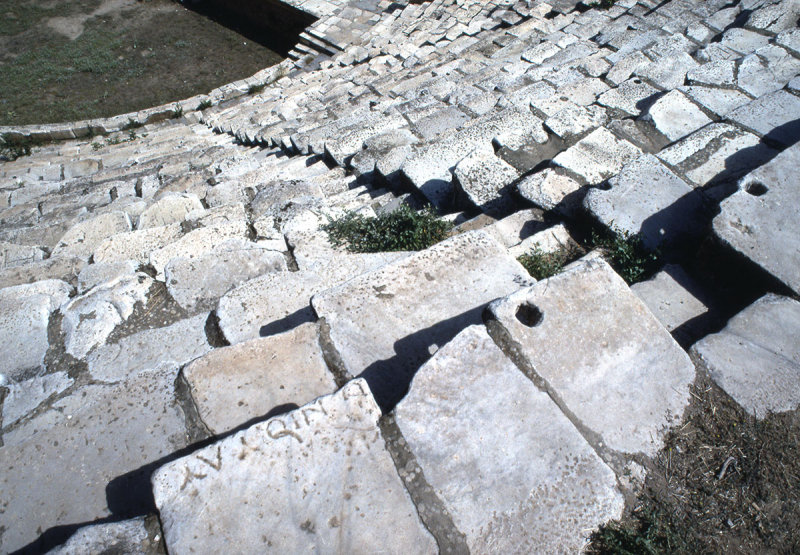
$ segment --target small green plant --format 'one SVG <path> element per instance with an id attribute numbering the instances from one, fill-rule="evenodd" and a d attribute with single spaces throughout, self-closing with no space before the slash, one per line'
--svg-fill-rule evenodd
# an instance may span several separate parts
<path id="1" fill-rule="evenodd" d="M 29 139 L 17 140 L 11 140 L 5 135 L 0 136 L 0 160 L 12 161 L 24 156 L 30 155 L 33 143 Z"/>
<path id="2" fill-rule="evenodd" d="M 248 90 L 247 94 L 251 95 L 259 93 L 264 90 L 265 86 L 265 84 L 252 84 L 248 89 Z"/>
<path id="3" fill-rule="evenodd" d="M 323 227 L 334 246 L 344 246 L 351 252 L 377 252 L 422 250 L 446 238 L 451 228 L 451 223 L 438 219 L 435 212 L 430 208 L 418 212 L 403 204 L 399 209 L 387 214 L 382 214 L 374 218 L 370 218 L 354 213 L 349 213 L 339 219 L 332 221 Z"/>
<path id="4" fill-rule="evenodd" d="M 206 99 L 202 101 L 201 101 L 197 108 L 197 110 L 202 111 L 212 106 L 212 103 L 210 99 Z"/>
<path id="5" fill-rule="evenodd" d="M 634 512 L 631 519 L 623 523 L 617 522 L 611 522 L 604 525 L 592 535 L 592 543 L 587 552 L 595 554 L 608 553 L 631 555 L 656 555 L 681 552 L 686 553 L 695 551 L 696 547 L 680 533 L 680 524 L 676 523 L 665 507 L 659 505 L 648 500 Z"/>
<path id="6" fill-rule="evenodd" d="M 591 8 L 596 8 L 600 9 L 607 10 L 614 6 L 617 0 L 600 0 L 600 1 L 592 3 L 588 5 Z"/>
<path id="7" fill-rule="evenodd" d="M 538 280 L 546 279 L 559 273 L 570 259 L 574 257 L 575 251 L 571 248 L 566 248 L 553 252 L 545 252 L 537 246 L 528 253 L 522 255 L 517 259 L 528 272 L 533 277 Z"/>
<path id="8" fill-rule="evenodd" d="M 632 284 L 642 280 L 659 266 L 660 254 L 657 250 L 651 251 L 644 246 L 641 234 L 632 234 L 626 231 L 612 228 L 611 232 L 593 231 L 590 240 L 591 247 L 603 249 L 606 259 L 628 284 Z"/>
<path id="9" fill-rule="evenodd" d="M 144 125 L 143 124 L 131 118 L 129 118 L 127 124 L 122 128 L 125 130 L 130 130 L 142 127 Z"/>
<path id="10" fill-rule="evenodd" d="M 183 107 L 179 105 L 175 105 L 170 115 L 171 120 L 172 119 L 177 119 L 183 116 Z"/>

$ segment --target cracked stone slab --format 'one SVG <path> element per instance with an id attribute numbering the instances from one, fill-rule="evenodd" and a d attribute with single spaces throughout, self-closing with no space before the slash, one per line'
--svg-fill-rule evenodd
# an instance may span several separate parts
<path id="1" fill-rule="evenodd" d="M 2 404 L 2 422 L 4 427 L 9 427 L 26 416 L 49 398 L 58 394 L 67 389 L 74 381 L 64 372 L 54 372 L 56 373 L 39 376 L 16 383 L 7 384 L 8 392 Z"/>
<path id="2" fill-rule="evenodd" d="M 61 311 L 63 315 L 62 329 L 65 334 L 65 342 L 66 352 L 77 358 L 82 358 L 95 347 L 103 343 L 118 325 L 127 320 L 132 315 L 136 303 L 145 303 L 154 280 L 142 272 L 133 275 L 121 277 L 93 289 L 87 293 L 73 299 L 62 307 Z"/>
<path id="3" fill-rule="evenodd" d="M 204 207 L 196 195 L 188 193 L 183 194 L 179 193 L 168 193 L 157 201 L 146 208 L 139 216 L 137 226 L 140 230 L 163 226 L 184 221 L 191 213 L 198 211 L 202 211 Z"/>
<path id="4" fill-rule="evenodd" d="M 699 235 L 705 228 L 702 217 L 703 200 L 700 193 L 671 171 L 653 155 L 645 154 L 624 167 L 618 175 L 609 180 L 609 189 L 594 188 L 589 190 L 584 200 L 584 208 L 607 228 L 614 228 L 633 234 L 641 233 L 644 245 L 651 250 L 661 245 L 670 245 L 687 238 Z"/>
<path id="5" fill-rule="evenodd" d="M 516 258 L 528 253 L 535 249 L 545 253 L 567 252 L 578 248 L 578 245 L 563 224 L 559 223 L 532 235 L 513 247 L 509 248 L 509 253 Z"/>
<path id="6" fill-rule="evenodd" d="M 224 440 L 163 466 L 152 477 L 154 497 L 163 524 L 167 547 L 172 554 L 196 550 L 216 552 L 260 552 L 265 550 L 288 553 L 311 551 L 351 553 L 380 551 L 390 553 L 432 553 L 437 550 L 434 539 L 423 526 L 388 453 L 378 423 L 380 412 L 364 380 L 354 380 L 336 393 L 319 399 L 301 408 L 250 427 Z"/>
<path id="7" fill-rule="evenodd" d="M 245 281 L 271 272 L 284 272 L 288 270 L 285 258 L 281 252 L 263 248 L 246 240 L 233 239 L 221 245 L 211 253 L 192 258 L 179 257 L 171 259 L 165 268 L 165 281 L 170 294 L 181 307 L 189 311 L 214 308 L 219 298 L 232 289 Z"/>
<path id="8" fill-rule="evenodd" d="M 489 310 L 521 358 L 546 384 L 583 425 L 598 435 L 604 446 L 623 453 L 643 453 L 653 456 L 660 448 L 668 427 L 678 422 L 689 401 L 689 387 L 695 379 L 694 367 L 686 354 L 619 276 L 603 260 L 595 258 L 571 264 L 563 273 L 490 304 Z"/>
<path id="9" fill-rule="evenodd" d="M 52 257 L 39 261 L 29 262 L 19 266 L 8 267 L 0 271 L 0 288 L 8 287 L 52 279 L 56 279 L 75 284 L 76 277 L 88 262 L 77 257 L 68 256 L 66 257 Z"/>
<path id="10" fill-rule="evenodd" d="M 370 386 L 383 406 L 392 406 L 404 393 L 411 375 L 441 345 L 445 343 L 464 327 L 479 322 L 482 309 L 490 301 L 533 282 L 526 271 L 503 247 L 483 231 L 469 231 L 315 295 L 311 301 L 315 312 L 329 324 L 331 339 L 341 357 L 347 372 L 352 376 L 362 374 L 370 380 Z M 414 306 L 426 306 L 425 310 L 408 310 Z"/>
<path id="11" fill-rule="evenodd" d="M 788 82 L 800 72 L 800 61 L 778 45 L 767 45 L 742 59 L 738 67 L 737 78 L 738 87 L 752 96 L 757 97 L 782 89 Z"/>
<path id="12" fill-rule="evenodd" d="M 800 144 L 789 148 L 764 165 L 748 174 L 740 181 L 738 190 L 720 204 L 720 214 L 713 220 L 713 232 L 720 239 L 784 283 L 795 292 L 800 292 L 800 216 L 796 204 L 800 189 L 800 183 L 797 179 L 797 169 L 800 165 Z"/>
<path id="13" fill-rule="evenodd" d="M 566 140 L 580 135 L 590 130 L 601 126 L 608 122 L 608 118 L 604 110 L 597 106 L 582 107 L 568 104 L 566 106 L 545 120 L 545 126 L 562 139 Z"/>
<path id="14" fill-rule="evenodd" d="M 97 348 L 88 355 L 87 360 L 89 371 L 95 379 L 106 382 L 111 382 L 123 380 L 145 370 L 177 368 L 211 350 L 205 330 L 207 314 L 200 315 L 179 321 L 169 326 L 145 330 L 123 338 L 115 343 L 109 343 Z"/>
<path id="15" fill-rule="evenodd" d="M 740 107 L 728 115 L 729 119 L 750 129 L 763 136 L 787 146 L 798 141 L 798 126 L 797 121 L 800 117 L 800 98 L 782 90 L 761 97 Z"/>
<path id="16" fill-rule="evenodd" d="M 644 101 L 659 93 L 659 90 L 638 79 L 630 79 L 620 84 L 618 87 L 609 90 L 599 96 L 598 101 L 600 105 L 619 110 L 631 116 L 638 116 L 642 111 L 644 107 Z"/>
<path id="17" fill-rule="evenodd" d="M 316 324 L 307 323 L 285 333 L 251 340 L 215 350 L 189 364 L 183 371 L 200 416 L 212 433 L 221 434 L 251 420 L 268 414 L 275 409 L 289 405 L 302 406 L 318 397 L 329 394 L 336 390 L 336 385 L 323 357 Z"/>
<path id="18" fill-rule="evenodd" d="M 581 176 L 590 184 L 597 184 L 619 172 L 625 164 L 637 158 L 641 153 L 639 149 L 628 141 L 619 138 L 605 128 L 599 128 L 568 149 L 560 153 L 553 159 L 554 163 Z"/>
<path id="19" fill-rule="evenodd" d="M 78 293 L 83 294 L 93 287 L 126 276 L 134 275 L 139 270 L 140 264 L 133 260 L 124 260 L 126 261 L 105 262 L 101 262 L 85 266 L 78 276 Z"/>
<path id="20" fill-rule="evenodd" d="M 483 147 L 475 150 L 457 164 L 453 172 L 458 181 L 458 185 L 470 202 L 489 215 L 501 216 L 513 209 L 514 201 L 511 195 L 510 184 L 519 177 L 519 172 L 513 167 L 495 155 L 492 147 Z"/>
<path id="21" fill-rule="evenodd" d="M 154 555 L 164 553 L 159 532 L 155 530 L 149 530 L 144 516 L 132 519 L 104 524 L 98 524 L 82 527 L 62 545 L 48 552 L 48 555 L 82 555 L 88 553 L 124 553 L 130 555 Z"/>
<path id="22" fill-rule="evenodd" d="M 772 294 L 767 294 L 732 318 L 721 332 L 706 337 L 692 347 L 692 354 L 709 373 L 714 381 L 749 412 L 763 419 L 769 412 L 779 412 L 796 409 L 800 402 L 800 349 L 796 338 L 800 335 L 800 303 L 793 299 Z"/>
<path id="23" fill-rule="evenodd" d="M 493 223 L 482 229 L 489 234 L 496 240 L 508 248 L 518 244 L 525 239 L 535 233 L 546 225 L 543 220 L 541 211 L 534 209 L 525 209 L 517 212 Z"/>
<path id="24" fill-rule="evenodd" d="M 671 141 L 675 141 L 708 124 L 712 121 L 693 103 L 687 97 L 677 90 L 673 90 L 658 99 L 648 110 L 646 117 L 652 122 L 656 129 Z"/>
<path id="25" fill-rule="evenodd" d="M 175 224 L 118 234 L 107 239 L 95 250 L 93 257 L 94 263 L 105 262 L 115 262 L 129 260 L 134 260 L 143 264 L 148 263 L 151 252 L 155 251 L 177 240 L 183 234 L 180 223 Z"/>
<path id="26" fill-rule="evenodd" d="M 33 246 L 19 245 L 12 243 L 0 241 L 0 269 L 6 269 L 28 264 L 42 260 L 46 253 L 42 248 Z"/>
<path id="27" fill-rule="evenodd" d="M 148 490 L 149 465 L 189 445 L 184 415 L 174 396 L 174 383 L 177 370 L 145 372 L 130 380 L 113 385 L 88 385 L 59 400 L 48 410 L 3 436 L 4 446 L 0 448 L 0 504 L 5 508 L 4 523 L 7 527 L 0 541 L 1 551 L 12 552 L 36 540 L 43 531 L 58 526 L 91 521 L 109 516 L 120 507 L 108 506 L 121 496 L 126 497 L 125 510 L 147 512 L 151 503 Z"/>
<path id="28" fill-rule="evenodd" d="M 547 168 L 542 171 L 525 177 L 518 183 L 518 191 L 521 196 L 535 205 L 545 210 L 551 210 L 556 209 L 571 215 L 579 205 L 573 198 L 582 185 L 570 177 L 559 173 L 551 168 Z"/>
<path id="29" fill-rule="evenodd" d="M 691 86 L 678 89 L 697 103 L 709 110 L 720 116 L 725 116 L 737 108 L 751 101 L 749 97 L 737 90 L 716 88 L 700 86 Z"/>
<path id="30" fill-rule="evenodd" d="M 51 314 L 68 300 L 73 288 L 61 280 L 48 280 L 0 289 L 0 335 L 3 339 L 0 343 L 0 373 L 13 380 L 22 378 L 31 372 L 38 372 L 42 370 L 46 353 L 49 347 L 48 328 Z"/>
<path id="31" fill-rule="evenodd" d="M 61 237 L 53 250 L 53 256 L 59 256 L 70 255 L 88 259 L 106 238 L 131 231 L 132 227 L 129 216 L 125 212 L 119 211 L 105 213 L 88 220 L 79 223 L 72 227 Z"/>
<path id="32" fill-rule="evenodd" d="M 579 552 L 593 530 L 606 521 L 620 516 L 624 505 L 613 471 L 606 465 L 546 393 L 537 389 L 499 349 L 481 326 L 470 326 L 436 353 L 416 374 L 409 392 L 395 409 L 397 423 L 426 478 L 446 507 L 458 529 L 462 531 L 472 552 Z M 500 403 L 490 392 L 504 392 Z"/>

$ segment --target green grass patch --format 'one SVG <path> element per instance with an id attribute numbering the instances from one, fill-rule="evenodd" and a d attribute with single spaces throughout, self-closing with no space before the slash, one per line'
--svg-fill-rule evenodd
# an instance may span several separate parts
<path id="1" fill-rule="evenodd" d="M 655 271 L 660 266 L 660 252 L 648 250 L 644 245 L 641 234 L 633 234 L 616 229 L 609 231 L 593 231 L 590 240 L 590 246 L 604 251 L 605 257 L 610 264 L 623 278 L 629 285 L 643 280 Z"/>
<path id="2" fill-rule="evenodd" d="M 350 213 L 323 226 L 332 244 L 337 247 L 342 246 L 352 252 L 378 252 L 422 250 L 446 238 L 451 228 L 451 224 L 437 218 L 436 212 L 429 208 L 418 212 L 403 204 L 399 209 L 387 214 L 382 214 L 374 218 L 370 218 L 354 213 Z"/>
<path id="3" fill-rule="evenodd" d="M 533 277 L 537 280 L 547 279 L 559 273 L 570 260 L 574 257 L 576 253 L 574 249 L 566 248 L 553 252 L 544 252 L 541 248 L 537 246 L 528 253 L 524 254 L 517 259 L 528 272 Z"/>

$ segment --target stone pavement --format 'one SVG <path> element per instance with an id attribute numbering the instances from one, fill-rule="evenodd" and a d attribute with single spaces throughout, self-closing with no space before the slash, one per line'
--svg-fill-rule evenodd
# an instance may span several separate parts
<path id="1" fill-rule="evenodd" d="M 317 18 L 266 88 L 129 131 L 76 139 L 73 131 L 0 168 L 0 552 L 62 551 L 195 552 L 237 551 L 572 552 L 581 550 L 594 528 L 620 515 L 642 481 L 642 462 L 657 454 L 670 427 L 680 423 L 697 372 L 706 373 L 738 403 L 759 417 L 800 406 L 797 345 L 800 260 L 797 177 L 800 134 L 800 5 L 792 0 L 671 0 L 619 0 L 607 9 L 574 1 L 444 0 L 405 4 L 381 0 L 292 2 Z M 372 217 L 402 205 L 432 204 L 454 227 L 449 239 L 420 252 L 353 253 L 331 244 L 321 227 L 349 211 Z M 645 247 L 658 249 L 665 264 L 648 280 L 629 287 L 592 247 L 591 230 L 641 234 Z M 532 251 L 569 254 L 571 264 L 537 283 L 516 259 Z"/>

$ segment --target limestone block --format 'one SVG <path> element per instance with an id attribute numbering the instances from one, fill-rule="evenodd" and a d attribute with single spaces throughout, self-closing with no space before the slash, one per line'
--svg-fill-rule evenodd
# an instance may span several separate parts
<path id="1" fill-rule="evenodd" d="M 68 256 L 66 257 L 54 257 L 0 270 L 0 288 L 10 287 L 44 280 L 57 279 L 71 283 L 75 282 L 76 277 L 87 262 L 77 257 Z"/>
<path id="2" fill-rule="evenodd" d="M 737 76 L 737 83 L 740 89 L 756 97 L 781 89 L 794 77 L 800 72 L 800 60 L 796 59 L 787 51 L 776 45 L 767 45 L 744 57 L 739 65 Z"/>
<path id="3" fill-rule="evenodd" d="M 581 188 L 581 184 L 568 176 L 558 173 L 555 169 L 548 168 L 544 170 L 525 177 L 518 183 L 518 191 L 521 196 L 535 205 L 545 210 L 560 209 L 569 214 L 573 213 L 579 204 L 573 201 L 574 194 Z"/>
<path id="4" fill-rule="evenodd" d="M 673 142 L 708 124 L 712 121 L 701 110 L 679 91 L 673 90 L 660 98 L 648 109 L 647 118 L 652 121 L 655 128 Z"/>
<path id="5" fill-rule="evenodd" d="M 468 325 L 480 322 L 480 314 L 486 303 L 533 282 L 523 267 L 499 244 L 482 231 L 471 231 L 459 235 L 315 295 L 312 300 L 314 311 L 330 325 L 330 335 L 351 377 L 363 373 L 370 381 L 370 387 L 383 407 L 391 407 L 404 394 L 411 375 L 439 347 Z M 408 310 L 423 305 L 426 310 Z"/>
<path id="6" fill-rule="evenodd" d="M 639 149 L 628 141 L 619 138 L 605 128 L 599 128 L 573 146 L 557 155 L 553 160 L 554 163 L 582 176 L 590 184 L 599 183 L 620 171 L 624 165 L 638 157 L 641 153 Z"/>
<path id="7" fill-rule="evenodd" d="M 87 265 L 78 276 L 78 290 L 79 294 L 84 294 L 94 286 L 108 282 L 124 276 L 129 276 L 134 274 L 138 271 L 140 264 L 133 260 L 123 260 L 125 261 L 105 262 L 101 262 Z"/>
<path id="8" fill-rule="evenodd" d="M 633 78 L 623 82 L 619 86 L 604 93 L 597 99 L 600 105 L 619 110 L 631 116 L 638 116 L 642 111 L 642 101 L 658 93 L 658 90 L 637 78 Z"/>
<path id="9" fill-rule="evenodd" d="M 687 79 L 690 84 L 696 85 L 717 86 L 715 87 L 725 86 L 734 87 L 736 83 L 736 63 L 732 60 L 719 60 L 706 63 L 692 70 L 687 73 Z M 714 89 L 720 92 L 724 92 L 719 89 Z"/>
<path id="10" fill-rule="evenodd" d="M 0 270 L 4 269 L 17 267 L 39 261 L 43 259 L 45 255 L 45 251 L 39 247 L 22 245 L 0 241 Z"/>
<path id="11" fill-rule="evenodd" d="M 652 63 L 641 66 L 634 72 L 637 76 L 643 78 L 661 88 L 669 90 L 684 84 L 687 72 L 698 67 L 698 63 L 688 53 L 675 51 L 665 50 L 667 51 L 660 51 L 656 58 Z"/>
<path id="12" fill-rule="evenodd" d="M 797 209 L 796 203 L 800 189 L 800 183 L 797 178 L 797 169 L 800 163 L 800 144 L 787 149 L 769 162 L 745 176 L 740 182 L 738 190 L 722 202 L 720 214 L 713 220 L 713 230 L 716 236 L 784 283 L 795 292 L 800 292 L 800 213 Z"/>
<path id="13" fill-rule="evenodd" d="M 281 252 L 266 249 L 242 239 L 234 239 L 223 244 L 211 253 L 192 258 L 179 257 L 171 259 L 165 268 L 165 280 L 170 294 L 183 309 L 190 311 L 201 310 L 214 308 L 219 298 L 233 288 L 246 281 L 267 273 L 287 271 L 286 260 Z"/>
<path id="14" fill-rule="evenodd" d="M 606 113 L 602 108 L 595 106 L 591 106 L 587 108 L 580 107 L 573 105 L 567 105 L 552 116 L 545 120 L 545 126 L 562 139 L 566 140 L 584 133 L 590 130 L 604 125 L 608 120 Z"/>
<path id="15" fill-rule="evenodd" d="M 764 418 L 770 412 L 779 412 L 796 409 L 800 403 L 800 349 L 797 338 L 800 333 L 800 303 L 792 299 L 769 293 L 732 318 L 721 332 L 706 337 L 692 347 L 692 354 L 709 373 L 714 381 L 749 412 L 753 413 L 759 418 Z"/>
<path id="16" fill-rule="evenodd" d="M 91 352 L 86 359 L 92 377 L 103 382 L 120 381 L 146 370 L 179 368 L 184 364 L 208 352 L 211 348 L 207 340 L 205 329 L 208 314 L 201 314 L 197 316 L 179 321 L 169 326 L 142 331 L 123 338 L 117 342 L 103 345 Z"/>
<path id="17" fill-rule="evenodd" d="M 554 253 L 562 251 L 567 251 L 571 249 L 577 249 L 578 245 L 563 224 L 559 223 L 536 233 L 527 238 L 515 246 L 509 249 L 509 253 L 516 258 L 528 253 L 535 249 L 537 249 L 544 253 Z"/>
<path id="18" fill-rule="evenodd" d="M 472 326 L 465 329 L 421 367 L 414 379 L 409 393 L 395 408 L 397 423 L 426 478 L 446 507 L 458 529 L 462 531 L 472 552 L 526 552 L 530 553 L 579 552 L 593 529 L 621 514 L 625 502 L 616 488 L 615 476 L 548 396 L 533 385 L 499 349 L 481 326 Z M 503 392 L 503 402 L 491 395 L 491 391 Z"/>
<path id="19" fill-rule="evenodd" d="M 103 524 L 97 524 L 83 527 L 73 534 L 66 543 L 50 551 L 47 555 L 82 555 L 88 553 L 124 553 L 130 555 L 155 555 L 164 551 L 160 547 L 160 532 L 148 530 L 145 517 L 138 517 L 133 519 Z"/>
<path id="20" fill-rule="evenodd" d="M 742 54 L 748 54 L 753 52 L 769 43 L 769 37 L 752 31 L 740 28 L 732 28 L 725 31 L 721 39 L 720 44 L 726 47 L 736 51 Z"/>
<path id="21" fill-rule="evenodd" d="M 666 167 L 653 155 L 645 154 L 625 166 L 620 173 L 609 181 L 610 189 L 591 189 L 585 197 L 584 206 L 595 218 L 608 228 L 615 228 L 632 234 L 641 233 L 644 244 L 647 248 L 653 249 L 661 245 L 671 245 L 688 237 L 700 235 L 705 226 L 702 217 L 703 200 L 700 194 Z"/>
<path id="22" fill-rule="evenodd" d="M 2 404 L 2 422 L 4 427 L 9 427 L 26 416 L 43 402 L 49 398 L 67 389 L 74 382 L 65 372 L 56 372 L 56 373 L 39 376 L 6 385 L 8 392 Z"/>
<path id="23" fill-rule="evenodd" d="M 473 204 L 489 215 L 502 216 L 513 208 L 514 201 L 511 195 L 510 186 L 513 181 L 519 177 L 518 171 L 513 167 L 495 155 L 491 147 L 487 146 L 475 150 L 457 164 L 453 172 L 458 181 L 459 187 Z"/>
<path id="24" fill-rule="evenodd" d="M 620 85 L 631 77 L 635 71 L 652 62 L 642 52 L 637 50 L 622 58 L 614 64 L 612 68 L 608 71 L 607 77 L 608 81 L 615 85 Z"/>
<path id="25" fill-rule="evenodd" d="M 395 553 L 434 553 L 437 544 L 423 526 L 388 454 L 378 424 L 380 413 L 364 380 L 355 380 L 341 390 L 289 413 L 252 426 L 224 440 L 163 466 L 152 477 L 154 495 L 164 529 L 167 547 L 171 553 L 186 553 L 191 551 L 257 553 L 265 550 L 286 553 L 313 551 L 340 553 L 380 552 Z"/>
<path id="26" fill-rule="evenodd" d="M 60 239 L 53 250 L 53 255 L 57 256 L 64 255 L 70 255 L 88 259 L 101 244 L 108 238 L 121 233 L 129 232 L 132 228 L 129 216 L 123 211 L 115 211 L 105 213 L 88 220 L 79 223 L 69 229 Z"/>
<path id="27" fill-rule="evenodd" d="M 736 90 L 732 90 L 700 86 L 691 86 L 678 89 L 697 103 L 709 110 L 720 116 L 724 116 L 739 107 L 750 102 L 751 98 Z"/>
<path id="28" fill-rule="evenodd" d="M 695 377 L 694 367 L 686 354 L 624 282 L 603 260 L 595 259 L 577 262 L 558 275 L 492 303 L 490 310 L 514 348 L 535 373 L 541 377 L 583 425 L 600 435 L 605 446 L 619 452 L 654 454 L 659 450 L 668 427 L 678 422 L 689 401 L 689 388 Z"/>
<path id="29" fill-rule="evenodd" d="M 143 264 L 149 262 L 149 257 L 152 252 L 178 239 L 182 234 L 181 225 L 176 223 L 165 226 L 119 234 L 106 239 L 95 251 L 93 257 L 94 262 L 113 262 L 133 260 Z"/>
<path id="30" fill-rule="evenodd" d="M 149 465 L 187 446 L 185 418 L 174 396 L 175 370 L 167 372 L 148 372 L 116 385 L 88 385 L 57 401 L 50 409 L 3 436 L 4 446 L 0 448 L 0 502 L 5 508 L 4 523 L 7 527 L 0 545 L 3 551 L 13 552 L 37 539 L 43 531 L 58 526 L 91 521 L 110 516 L 114 505 L 124 499 L 125 510 L 146 512 L 152 504 L 148 489 Z"/>
<path id="31" fill-rule="evenodd" d="M 212 433 L 221 434 L 242 424 L 270 413 L 274 409 L 290 405 L 301 406 L 336 390 L 336 384 L 324 361 L 315 324 L 307 323 L 281 334 L 251 340 L 215 350 L 189 364 L 183 371 L 201 418 Z"/>
<path id="32" fill-rule="evenodd" d="M 159 278 L 163 279 L 165 267 L 169 262 L 175 258 L 193 259 L 214 252 L 230 239 L 246 239 L 247 233 L 247 219 L 242 220 L 219 223 L 196 229 L 187 233 L 178 239 L 152 252 L 149 257 L 150 263 L 156 271 Z"/>
<path id="33" fill-rule="evenodd" d="M 130 317 L 137 303 L 145 303 L 149 291 L 153 283 L 152 279 L 144 273 L 138 273 L 132 276 L 123 276 L 93 289 L 87 293 L 73 299 L 62 308 L 62 329 L 65 334 L 66 352 L 77 358 L 82 358 L 95 347 L 103 343 L 116 327 Z"/>
<path id="34" fill-rule="evenodd" d="M 764 96 L 740 107 L 728 115 L 729 119 L 746 127 L 753 130 L 757 133 L 788 146 L 797 141 L 797 121 L 800 117 L 800 98 L 788 92 L 781 90 Z"/>
<path id="35" fill-rule="evenodd" d="M 546 225 L 543 220 L 541 211 L 534 209 L 525 209 L 517 212 L 493 223 L 482 229 L 492 237 L 507 248 L 518 244 L 542 228 Z"/>
<path id="36" fill-rule="evenodd" d="M 163 226 L 183 221 L 189 214 L 195 211 L 203 210 L 203 206 L 196 195 L 188 193 L 184 194 L 174 193 L 169 193 L 145 209 L 139 216 L 137 227 L 140 230 Z"/>

